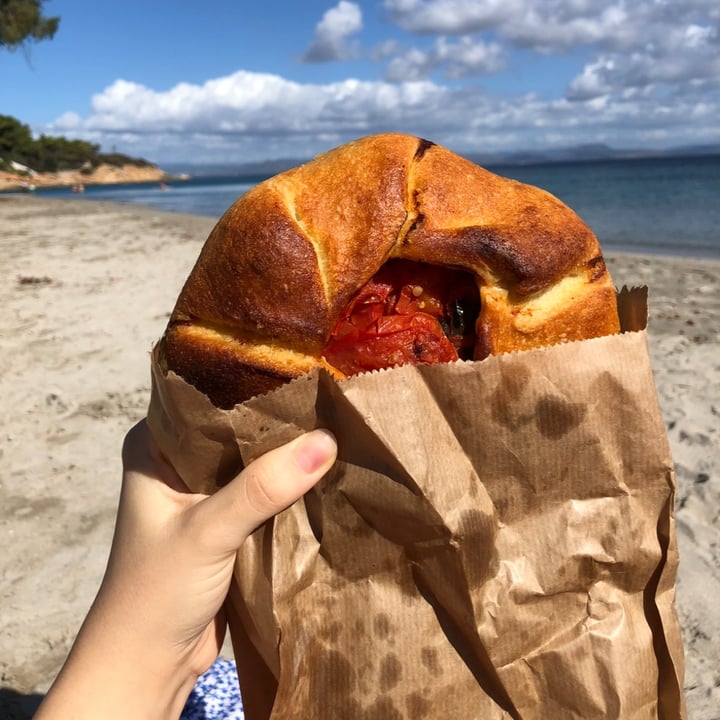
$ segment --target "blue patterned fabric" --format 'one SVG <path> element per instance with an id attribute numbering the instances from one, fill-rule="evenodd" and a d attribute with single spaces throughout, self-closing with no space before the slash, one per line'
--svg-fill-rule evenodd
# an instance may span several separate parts
<path id="1" fill-rule="evenodd" d="M 244 720 L 244 712 L 238 684 L 235 662 L 219 658 L 207 672 L 200 677 L 187 701 L 180 720 Z"/>

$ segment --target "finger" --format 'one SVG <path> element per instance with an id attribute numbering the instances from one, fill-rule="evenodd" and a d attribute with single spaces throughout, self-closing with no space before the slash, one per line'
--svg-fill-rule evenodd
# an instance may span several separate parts
<path id="1" fill-rule="evenodd" d="M 160 525 L 182 510 L 201 501 L 205 497 L 191 494 L 172 466 L 163 458 L 152 437 L 146 421 L 142 419 L 127 434 L 122 448 L 123 478 L 118 513 L 118 527 L 125 532 L 138 533 L 141 526 L 146 528 Z"/>
<path id="2" fill-rule="evenodd" d="M 326 430 L 316 430 L 299 437 L 289 443 L 263 455 L 246 467 L 236 479 L 194 508 L 202 518 L 198 521 L 205 524 L 212 535 L 204 538 L 215 544 L 217 552 L 234 552 L 255 528 L 293 503 L 312 487 L 331 467 L 336 458 L 337 448 L 334 436 Z"/>

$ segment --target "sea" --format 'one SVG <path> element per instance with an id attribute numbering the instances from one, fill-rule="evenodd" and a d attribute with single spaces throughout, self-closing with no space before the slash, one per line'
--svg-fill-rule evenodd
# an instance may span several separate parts
<path id="1" fill-rule="evenodd" d="M 720 259 L 720 156 L 700 156 L 602 160 L 507 166 L 487 166 L 492 172 L 546 189 L 574 209 L 595 232 L 604 250 Z M 148 206 L 168 211 L 196 214 L 217 218 L 240 196 L 264 177 L 191 177 L 185 180 L 170 181 L 165 189 L 157 183 L 104 186 L 87 186 L 83 195 L 72 194 L 71 189 L 40 189 L 36 194 L 51 197 L 81 197 L 88 200 L 97 199 Z"/>

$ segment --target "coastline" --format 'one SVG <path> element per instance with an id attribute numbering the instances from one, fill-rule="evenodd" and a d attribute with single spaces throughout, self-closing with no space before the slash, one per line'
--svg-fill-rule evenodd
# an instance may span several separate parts
<path id="1" fill-rule="evenodd" d="M 50 686 L 102 577 L 113 528 L 120 469 L 120 446 L 129 427 L 144 416 L 150 395 L 149 352 L 162 333 L 177 295 L 216 219 L 103 201 L 41 199 L 30 194 L 0 197 L 1 244 L 6 278 L 0 296 L 6 309 L 0 324 L 0 389 L 5 410 L 1 423 L 0 530 L 6 548 L 0 561 L 2 622 L 0 628 L 0 716 L 11 718 L 31 717 L 25 710 Z M 720 700 L 720 612 L 715 608 L 720 582 L 720 260 L 607 252 L 606 259 L 616 285 L 649 286 L 650 314 L 648 340 L 660 402 L 676 467 L 678 484 L 676 521 L 680 555 L 678 609 L 686 648 L 688 717 L 697 720 L 716 718 Z"/>
<path id="2" fill-rule="evenodd" d="M 169 174 L 153 165 L 128 165 L 113 166 L 106 164 L 101 164 L 90 172 L 84 172 L 80 170 L 65 170 L 54 172 L 35 173 L 31 175 L 22 175 L 5 171 L 0 171 L 0 193 L 30 192 L 40 188 L 45 189 L 71 187 L 79 188 L 88 185 L 111 185 L 125 183 L 159 182 L 169 179 Z"/>

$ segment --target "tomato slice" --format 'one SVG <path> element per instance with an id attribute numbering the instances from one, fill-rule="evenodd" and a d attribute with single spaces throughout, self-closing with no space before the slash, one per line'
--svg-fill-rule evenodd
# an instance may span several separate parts
<path id="1" fill-rule="evenodd" d="M 458 358 L 455 348 L 445 335 L 438 321 L 427 314 L 418 313 L 413 315 L 394 315 L 381 317 L 375 330 L 357 330 L 333 339 L 326 349 L 325 354 L 328 361 L 347 375 L 404 364 L 449 362 Z"/>
<path id="2" fill-rule="evenodd" d="M 471 356 L 474 345 L 474 316 L 469 333 L 464 323 L 457 327 L 457 302 L 462 299 L 465 305 L 474 308 L 475 317 L 479 306 L 477 288 L 468 273 L 407 261 L 390 261 L 357 293 L 338 320 L 324 354 L 329 363 L 347 375 L 404 364 L 449 362 L 464 357 Z"/>

